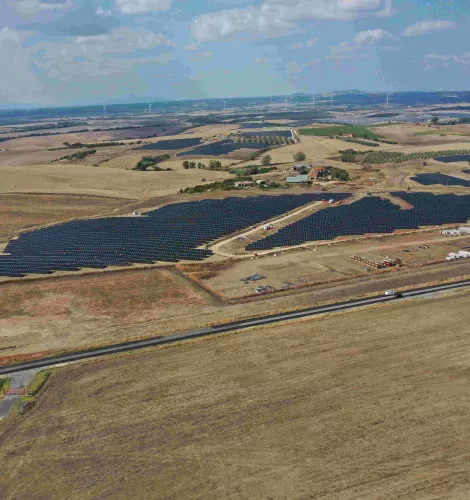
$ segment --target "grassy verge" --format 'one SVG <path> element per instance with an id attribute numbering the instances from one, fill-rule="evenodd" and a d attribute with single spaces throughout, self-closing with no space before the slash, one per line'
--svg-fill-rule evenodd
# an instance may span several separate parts
<path id="1" fill-rule="evenodd" d="M 34 397 L 37 395 L 54 371 L 54 369 L 47 369 L 39 372 L 32 378 L 28 385 L 26 389 L 27 397 Z"/>
<path id="2" fill-rule="evenodd" d="M 2 400 L 4 396 L 4 391 L 5 391 L 9 388 L 10 384 L 10 378 L 8 377 L 6 378 L 4 378 L 0 379 L 0 400 Z"/>
<path id="3" fill-rule="evenodd" d="M 32 407 L 35 403 L 39 392 L 55 370 L 55 367 L 50 369 L 46 369 L 39 372 L 31 379 L 26 389 L 26 395 L 20 396 L 10 411 L 7 419 L 13 418 Z"/>

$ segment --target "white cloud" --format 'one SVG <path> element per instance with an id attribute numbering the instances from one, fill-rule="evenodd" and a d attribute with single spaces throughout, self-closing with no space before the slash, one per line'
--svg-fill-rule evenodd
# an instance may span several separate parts
<path id="1" fill-rule="evenodd" d="M 96 12 L 97 15 L 103 17 L 110 17 L 112 12 L 110 11 L 112 10 L 104 10 L 100 7 L 99 6 Z"/>
<path id="2" fill-rule="evenodd" d="M 314 46 L 318 40 L 318 38 L 314 38 L 316 39 L 311 39 L 306 41 L 308 42 L 304 43 L 298 43 L 289 45 L 287 48 L 293 50 L 297 50 L 306 48 L 310 48 Z"/>
<path id="3" fill-rule="evenodd" d="M 322 60 L 318 58 L 313 60 L 306 63 L 300 64 L 295 61 L 294 61 L 290 63 L 286 66 L 287 72 L 289 74 L 294 74 L 301 73 L 305 68 L 317 65 L 321 63 L 323 61 Z"/>
<path id="4" fill-rule="evenodd" d="M 258 7 L 249 7 L 225 10 L 204 14 L 196 18 L 191 25 L 192 34 L 195 39 L 201 41 L 215 40 L 239 32 L 254 32 L 277 36 L 280 31 L 294 29 L 296 22 L 305 19 L 334 20 L 349 21 L 368 15 L 391 15 L 391 0 L 299 0 L 294 4 L 289 0 L 266 0 Z"/>
<path id="5" fill-rule="evenodd" d="M 37 14 L 42 11 L 52 10 L 69 9 L 72 5 L 72 0 L 67 0 L 64 2 L 44 2 L 40 0 L 9 0 L 9 4 L 13 6 L 18 13 L 29 16 L 33 16 Z"/>
<path id="6" fill-rule="evenodd" d="M 470 51 L 459 56 L 457 55 L 447 55 L 429 54 L 425 56 L 424 61 L 425 65 L 425 69 L 431 69 L 445 67 L 449 66 L 451 64 L 458 64 L 464 66 L 470 65 Z"/>
<path id="7" fill-rule="evenodd" d="M 31 58 L 29 49 L 23 47 L 22 43 L 34 33 L 22 31 L 18 32 L 9 28 L 4 28 L 0 30 L 0 66 L 4 68 L 14 67 L 14 71 L 3 71 L 0 81 L 0 98 L 3 103 L 33 103 L 40 102 L 46 104 L 52 102 L 48 99 L 47 94 L 31 68 Z"/>
<path id="8" fill-rule="evenodd" d="M 75 37 L 74 41 L 81 50 L 86 53 L 91 52 L 95 52 L 101 54 L 124 53 L 131 52 L 135 50 L 145 50 L 160 46 L 172 47 L 176 46 L 162 34 L 142 29 L 138 29 L 134 30 L 127 27 L 121 27 L 108 34 L 84 37 Z"/>
<path id="9" fill-rule="evenodd" d="M 168 64 L 173 58 L 173 54 L 169 52 L 157 55 L 133 57 L 133 52 L 139 50 L 147 50 L 158 46 L 169 47 L 174 46 L 161 34 L 142 29 L 133 30 L 122 26 L 109 34 L 87 37 L 75 37 L 64 43 L 41 42 L 30 48 L 30 57 L 34 62 L 35 66 L 46 73 L 48 77 L 67 82 L 74 78 L 83 79 L 90 77 L 105 77 L 117 74 L 121 74 L 133 66 L 149 64 Z M 119 57 L 120 54 L 129 54 L 125 57 Z"/>
<path id="10" fill-rule="evenodd" d="M 305 67 L 314 66 L 321 63 L 323 61 L 319 58 L 318 58 L 304 64 L 303 66 Z"/>
<path id="11" fill-rule="evenodd" d="M 212 55 L 214 53 L 207 51 L 209 52 L 204 52 L 198 53 L 193 56 L 193 60 L 198 61 L 205 60 L 209 59 Z"/>
<path id="12" fill-rule="evenodd" d="M 148 12 L 159 11 L 166 11 L 170 9 L 172 5 L 172 0 L 116 0 L 116 6 L 122 14 L 140 14 Z"/>
<path id="13" fill-rule="evenodd" d="M 268 64 L 270 60 L 269 57 L 265 56 L 259 56 L 255 58 L 255 64 Z"/>
<path id="14" fill-rule="evenodd" d="M 453 22 L 436 20 L 437 21 L 424 21 L 418 22 L 408 27 L 404 32 L 404 36 L 417 36 L 435 32 L 450 30 L 456 29 L 457 27 Z"/>
<path id="15" fill-rule="evenodd" d="M 298 43 L 296 44 L 292 44 L 287 47 L 288 49 L 295 50 L 301 49 L 305 48 L 305 45 L 302 43 Z"/>
<path id="16" fill-rule="evenodd" d="M 198 49 L 198 44 L 194 43 L 190 44 L 188 44 L 184 46 L 184 49 L 189 51 L 193 51 Z"/>
<path id="17" fill-rule="evenodd" d="M 374 29 L 360 32 L 356 35 L 351 43 L 344 42 L 336 46 L 331 46 L 330 48 L 331 52 L 330 59 L 344 59 L 356 52 L 369 47 L 379 45 L 384 41 L 395 40 L 398 38 L 383 29 Z"/>
<path id="18" fill-rule="evenodd" d="M 295 61 L 292 62 L 286 65 L 286 67 L 288 74 L 298 73 L 302 72 L 303 69 L 301 65 L 300 65 Z"/>

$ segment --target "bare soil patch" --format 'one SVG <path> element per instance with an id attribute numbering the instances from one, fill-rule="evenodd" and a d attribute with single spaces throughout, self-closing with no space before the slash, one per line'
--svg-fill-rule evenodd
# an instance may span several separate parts
<path id="1" fill-rule="evenodd" d="M 358 276 L 365 276 L 375 273 L 388 273 L 394 269 L 386 268 L 378 271 L 372 267 L 365 271 L 365 265 L 352 261 L 349 257 L 357 255 L 375 262 L 382 261 L 386 258 L 400 258 L 405 267 L 399 273 L 406 274 L 406 268 L 417 269 L 424 265 L 438 261 L 443 261 L 449 252 L 454 252 L 470 246 L 470 237 L 445 238 L 436 231 L 406 235 L 363 238 L 351 241 L 329 243 L 307 247 L 293 251 L 274 251 L 270 254 L 246 259 L 234 259 L 230 268 L 220 269 L 209 269 L 213 274 L 203 280 L 209 287 L 221 293 L 223 297 L 230 299 L 254 294 L 257 285 L 268 285 L 278 289 L 287 286 L 292 287 L 325 283 Z M 267 277 L 260 282 L 244 284 L 240 279 L 254 274 L 260 274 Z M 238 242 L 241 249 L 248 241 Z"/>

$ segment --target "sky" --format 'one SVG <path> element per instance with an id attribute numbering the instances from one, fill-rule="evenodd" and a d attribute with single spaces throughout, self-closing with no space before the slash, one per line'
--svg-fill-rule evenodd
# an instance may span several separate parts
<path id="1" fill-rule="evenodd" d="M 314 93 L 355 89 L 366 91 L 399 90 L 470 90 L 470 0 L 202 0 L 0 0 L 0 107 L 23 105 L 41 106 L 76 105 L 143 100 L 174 100 L 283 95 L 299 92 Z"/>

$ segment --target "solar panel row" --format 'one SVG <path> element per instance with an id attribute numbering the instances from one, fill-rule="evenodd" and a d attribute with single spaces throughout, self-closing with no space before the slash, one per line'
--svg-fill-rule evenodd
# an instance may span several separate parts
<path id="1" fill-rule="evenodd" d="M 434 195 L 430 193 L 418 193 L 396 192 L 391 195 L 401 198 L 414 207 L 409 210 L 404 210 L 387 200 L 376 197 L 367 197 L 351 204 L 331 208 L 317 212 L 284 228 L 262 240 L 253 243 L 247 246 L 245 250 L 254 251 L 267 250 L 275 248 L 298 245 L 311 241 L 331 240 L 339 236 L 349 236 L 370 233 L 390 233 L 398 229 L 417 229 L 423 226 L 432 226 L 450 223 L 466 223 L 470 218 L 470 196 L 444 195 Z"/>
<path id="2" fill-rule="evenodd" d="M 210 251 L 198 248 L 214 240 L 280 215 L 304 205 L 323 198 L 322 194 L 304 194 L 298 195 L 265 196 L 242 198 L 233 197 L 220 200 L 204 200 L 184 203 L 170 204 L 148 213 L 143 217 L 120 217 L 73 221 L 24 233 L 18 239 L 10 241 L 5 250 L 8 255 L 0 255 L 0 276 L 20 277 L 30 273 L 47 274 L 56 271 L 75 271 L 81 268 L 104 268 L 108 266 L 123 266 L 135 263 L 152 263 L 157 261 L 176 262 L 183 260 L 201 261 L 211 255 Z M 349 194 L 337 194 L 327 196 L 335 199 L 345 199 Z"/>

